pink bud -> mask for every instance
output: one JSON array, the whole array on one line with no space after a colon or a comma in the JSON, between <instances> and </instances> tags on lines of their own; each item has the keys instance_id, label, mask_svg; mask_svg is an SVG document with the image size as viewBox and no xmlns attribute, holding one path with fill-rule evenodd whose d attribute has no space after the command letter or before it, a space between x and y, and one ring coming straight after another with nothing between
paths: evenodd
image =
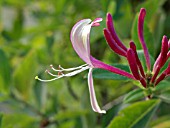
<instances>
[{"instance_id":1,"label":"pink bud","mask_svg":"<svg viewBox=\"0 0 170 128\"><path fill-rule=\"evenodd\" d=\"M138 19L138 36L140 41L142 45L142 47L144 51L145 58L147 67L150 72L150 69L151 66L149 54L145 41L144 40L143 30L144 26L143 28L144 23L144 19L146 14L146 10L143 8L141 8Z\"/></svg>"},{"instance_id":2,"label":"pink bud","mask_svg":"<svg viewBox=\"0 0 170 128\"><path fill-rule=\"evenodd\" d=\"M127 53L127 57L129 64L131 70L134 77L138 80L140 80L140 76L138 70L137 64L136 60L135 55L132 49L130 49L132 48L128 49Z\"/></svg>"},{"instance_id":3,"label":"pink bud","mask_svg":"<svg viewBox=\"0 0 170 128\"><path fill-rule=\"evenodd\" d=\"M111 34L108 29L105 28L104 30L104 34L108 44L112 50L116 52L116 53L125 57L126 57L126 52L119 46L117 44L113 38L112 38Z\"/></svg>"},{"instance_id":4,"label":"pink bud","mask_svg":"<svg viewBox=\"0 0 170 128\"><path fill-rule=\"evenodd\" d=\"M123 50L127 51L127 48L125 46L120 40L115 31L113 24L112 15L109 13L107 13L106 22L107 27L111 34L113 39L114 39L118 46L120 46Z\"/></svg>"},{"instance_id":5,"label":"pink bud","mask_svg":"<svg viewBox=\"0 0 170 128\"><path fill-rule=\"evenodd\" d=\"M136 61L141 74L145 79L145 74L141 63L139 59L137 54L136 47L135 43L132 41L130 43L130 47L133 51L135 55Z\"/></svg>"}]
</instances>

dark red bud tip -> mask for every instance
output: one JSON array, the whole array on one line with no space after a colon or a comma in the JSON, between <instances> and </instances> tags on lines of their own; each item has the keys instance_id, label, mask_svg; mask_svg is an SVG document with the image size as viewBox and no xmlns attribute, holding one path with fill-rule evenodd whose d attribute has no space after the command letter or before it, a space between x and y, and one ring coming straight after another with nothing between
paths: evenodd
<instances>
[{"instance_id":1,"label":"dark red bud tip","mask_svg":"<svg viewBox=\"0 0 170 128\"><path fill-rule=\"evenodd\" d=\"M162 67L165 63L167 59L167 54L169 49L168 46L168 38L165 36L163 36L162 41L161 54L159 62L159 66Z\"/></svg>"},{"instance_id":2,"label":"dark red bud tip","mask_svg":"<svg viewBox=\"0 0 170 128\"><path fill-rule=\"evenodd\" d=\"M146 9L145 8L141 8L140 10L140 14L142 15L143 18L146 14Z\"/></svg>"},{"instance_id":3,"label":"dark red bud tip","mask_svg":"<svg viewBox=\"0 0 170 128\"><path fill-rule=\"evenodd\" d=\"M133 51L130 47L127 52L127 57L130 68L134 77L138 80L140 80L140 76L138 70L137 64L134 52Z\"/></svg>"},{"instance_id":4,"label":"dark red bud tip","mask_svg":"<svg viewBox=\"0 0 170 128\"><path fill-rule=\"evenodd\" d=\"M136 50L136 46L134 42L132 41L130 41L130 48L132 48L135 52Z\"/></svg>"},{"instance_id":5,"label":"dark red bud tip","mask_svg":"<svg viewBox=\"0 0 170 128\"><path fill-rule=\"evenodd\" d=\"M127 51L127 49L123 43L121 41L117 35L114 27L113 22L112 15L109 13L107 13L106 22L107 29L108 29L113 39L114 39L118 46L119 46L125 51Z\"/></svg>"},{"instance_id":6,"label":"dark red bud tip","mask_svg":"<svg viewBox=\"0 0 170 128\"><path fill-rule=\"evenodd\" d=\"M112 22L112 15L109 13L107 13L107 20L111 20Z\"/></svg>"},{"instance_id":7,"label":"dark red bud tip","mask_svg":"<svg viewBox=\"0 0 170 128\"><path fill-rule=\"evenodd\" d=\"M167 54L168 50L168 40L167 36L163 36L162 43L162 47L161 52L163 52Z\"/></svg>"},{"instance_id":8,"label":"dark red bud tip","mask_svg":"<svg viewBox=\"0 0 170 128\"><path fill-rule=\"evenodd\" d=\"M141 20L143 22L144 19L146 14L146 10L143 8L141 8L140 11L139 16L139 20Z\"/></svg>"},{"instance_id":9,"label":"dark red bud tip","mask_svg":"<svg viewBox=\"0 0 170 128\"><path fill-rule=\"evenodd\" d=\"M107 13L106 20L106 25L108 29L114 29L113 24L112 15L109 13Z\"/></svg>"}]
</instances>

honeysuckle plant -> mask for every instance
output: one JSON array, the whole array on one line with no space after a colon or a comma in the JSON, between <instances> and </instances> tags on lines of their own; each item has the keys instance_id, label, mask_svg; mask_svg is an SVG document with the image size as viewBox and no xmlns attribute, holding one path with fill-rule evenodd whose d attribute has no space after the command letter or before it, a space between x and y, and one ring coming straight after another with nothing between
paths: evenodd
<instances>
[{"instance_id":1,"label":"honeysuckle plant","mask_svg":"<svg viewBox=\"0 0 170 128\"><path fill-rule=\"evenodd\" d=\"M168 59L170 55L170 51L169 50L170 46L170 42L166 36L163 36L162 43L161 51L158 57L155 62L152 71L151 69L151 65L150 56L144 38L144 34L143 30L144 26L144 19L146 14L146 10L143 8L141 8L138 18L138 36L144 52L144 56L146 61L147 71L148 72L144 73L144 70L142 65L138 57L138 56L135 43L132 41L129 43L130 47L131 48L128 48L121 42L116 33L113 24L112 17L110 13L107 14L107 20L106 22L107 28L104 29L104 34L109 46L110 46L113 51L119 55L125 57L127 60L132 73L136 80L140 81L144 88L153 87L155 87L161 81L170 74L170 67L169 63L168 66L165 71L163 71L159 76L159 73L161 69L164 65Z\"/></svg>"},{"instance_id":2,"label":"honeysuckle plant","mask_svg":"<svg viewBox=\"0 0 170 128\"><path fill-rule=\"evenodd\" d=\"M104 36L108 44L113 51L119 55L126 58L128 63L131 70L131 73L125 71L105 63L97 59L90 54L90 32L93 26L94 27L100 26L100 22L102 21L102 18L96 18L93 22L89 19L84 19L76 23L73 27L71 31L70 38L72 45L75 51L78 55L86 64L74 68L70 68L66 69L62 67L61 68L60 64L58 69L55 69L52 64L50 66L53 72L57 72L57 74L53 74L51 71L47 70L45 71L50 75L54 77L54 78L47 80L43 80L37 76L34 78L44 82L48 82L56 80L63 77L68 77L73 76L83 71L88 70L89 70L88 77L88 83L90 98L90 100L92 108L95 112L102 113L106 113L106 111L101 109L98 104L95 93L93 82L92 70L95 68L103 69L111 72L117 74L121 75L126 77L140 82L144 89L145 88L154 87L158 85L162 80L170 74L170 64L168 64L168 66L161 74L159 73L161 69L167 61L170 55L169 49L170 47L170 40L168 43L168 38L165 36L163 36L162 43L161 51L159 55L154 64L153 69L151 69L151 65L150 56L144 38L144 31L143 33L144 25L144 19L146 14L146 10L143 8L141 8L138 18L138 37L142 46L144 52L144 56L146 61L147 70L145 74L144 69L138 55L136 47L135 42L131 41L130 40L129 47L126 47L122 42L117 35L113 24L113 20L112 15L108 12L106 19L106 28L104 28ZM148 95L148 98L151 98L151 95Z\"/></svg>"}]
</instances>

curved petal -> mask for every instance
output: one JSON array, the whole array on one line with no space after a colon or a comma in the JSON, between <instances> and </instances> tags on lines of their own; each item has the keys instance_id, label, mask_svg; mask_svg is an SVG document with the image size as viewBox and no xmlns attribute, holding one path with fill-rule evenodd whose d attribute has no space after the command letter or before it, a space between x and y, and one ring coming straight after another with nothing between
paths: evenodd
<instances>
[{"instance_id":1,"label":"curved petal","mask_svg":"<svg viewBox=\"0 0 170 128\"><path fill-rule=\"evenodd\" d=\"M92 68L89 69L88 78L88 84L89 88L90 98L92 108L95 112L102 113L106 113L106 111L105 110L101 110L97 102L97 101L94 89L93 83L92 72Z\"/></svg>"},{"instance_id":2,"label":"curved petal","mask_svg":"<svg viewBox=\"0 0 170 128\"><path fill-rule=\"evenodd\" d=\"M78 22L74 25L71 31L71 33L70 38L74 49L81 59L87 63L87 64L92 65L90 58L90 43L89 39L91 27L94 26L98 26L100 25L99 22L102 21L102 18L97 18L92 22L92 24L90 19L85 19Z\"/></svg>"}]
</instances>

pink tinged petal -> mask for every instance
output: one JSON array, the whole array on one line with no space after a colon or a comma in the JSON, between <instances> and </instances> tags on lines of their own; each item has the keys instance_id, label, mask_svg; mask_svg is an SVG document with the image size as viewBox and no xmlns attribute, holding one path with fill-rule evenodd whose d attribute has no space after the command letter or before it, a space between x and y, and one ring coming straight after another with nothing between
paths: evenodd
<instances>
[{"instance_id":1,"label":"pink tinged petal","mask_svg":"<svg viewBox=\"0 0 170 128\"><path fill-rule=\"evenodd\" d=\"M154 74L151 80L152 83L154 83L156 78L158 75L161 68L158 66L160 65L158 65L155 70Z\"/></svg>"},{"instance_id":2,"label":"pink tinged petal","mask_svg":"<svg viewBox=\"0 0 170 128\"><path fill-rule=\"evenodd\" d=\"M105 38L108 44L112 50L116 52L116 53L125 57L126 57L126 52L119 46L117 44L113 38L112 38L111 34L108 29L105 28L104 31Z\"/></svg>"},{"instance_id":3,"label":"pink tinged petal","mask_svg":"<svg viewBox=\"0 0 170 128\"><path fill-rule=\"evenodd\" d=\"M145 58L147 67L150 72L150 70L151 65L150 60L149 54L145 41L144 40L143 31L144 19L146 14L146 10L143 8L141 8L140 13L138 19L138 36L140 41L142 45L142 47L144 51Z\"/></svg>"},{"instance_id":4,"label":"pink tinged petal","mask_svg":"<svg viewBox=\"0 0 170 128\"><path fill-rule=\"evenodd\" d=\"M145 79L145 74L141 63L138 57L137 50L136 52L136 47L135 43L131 41L130 43L130 47L133 51L135 55L136 61L141 74Z\"/></svg>"},{"instance_id":5,"label":"pink tinged petal","mask_svg":"<svg viewBox=\"0 0 170 128\"><path fill-rule=\"evenodd\" d=\"M106 111L105 110L101 110L98 104L95 93L94 88L93 81L92 72L92 68L89 69L88 78L88 84L89 88L90 98L91 104L93 111L100 113L106 113Z\"/></svg>"},{"instance_id":6,"label":"pink tinged petal","mask_svg":"<svg viewBox=\"0 0 170 128\"><path fill-rule=\"evenodd\" d=\"M161 64L159 64L161 68L164 64L165 64L167 56L168 50L169 50L168 45L168 40L166 36L163 36L162 43L161 53L161 57L159 63Z\"/></svg>"},{"instance_id":7,"label":"pink tinged petal","mask_svg":"<svg viewBox=\"0 0 170 128\"><path fill-rule=\"evenodd\" d=\"M97 18L93 21L92 26L100 26L100 23L98 23L102 21L102 18Z\"/></svg>"},{"instance_id":8,"label":"pink tinged petal","mask_svg":"<svg viewBox=\"0 0 170 128\"><path fill-rule=\"evenodd\" d=\"M100 68L106 70L107 70L116 74L118 74L132 79L136 80L133 75L125 71L115 67L111 66L100 61L96 59L91 56L91 60L93 64L94 67L96 68Z\"/></svg>"},{"instance_id":9,"label":"pink tinged petal","mask_svg":"<svg viewBox=\"0 0 170 128\"><path fill-rule=\"evenodd\" d=\"M168 66L158 78L155 83L155 86L167 76L170 74L170 63Z\"/></svg>"},{"instance_id":10,"label":"pink tinged petal","mask_svg":"<svg viewBox=\"0 0 170 128\"><path fill-rule=\"evenodd\" d=\"M170 40L169 38L168 45L169 50L170 48Z\"/></svg>"},{"instance_id":11,"label":"pink tinged petal","mask_svg":"<svg viewBox=\"0 0 170 128\"><path fill-rule=\"evenodd\" d=\"M170 51L168 51L167 56L167 60L170 56Z\"/></svg>"},{"instance_id":12,"label":"pink tinged petal","mask_svg":"<svg viewBox=\"0 0 170 128\"><path fill-rule=\"evenodd\" d=\"M112 16L110 13L107 13L106 23L107 27L111 34L113 39L114 39L118 46L119 46L125 51L127 51L127 48L125 46L120 40L115 31L113 23Z\"/></svg>"},{"instance_id":13,"label":"pink tinged petal","mask_svg":"<svg viewBox=\"0 0 170 128\"><path fill-rule=\"evenodd\" d=\"M155 71L151 81L153 84L154 82L160 71L160 70L165 63L167 59L168 49L168 40L166 36L163 36L162 43L161 52L158 58L155 63L157 63L155 69L154 67L154 71Z\"/></svg>"},{"instance_id":14,"label":"pink tinged petal","mask_svg":"<svg viewBox=\"0 0 170 128\"><path fill-rule=\"evenodd\" d=\"M102 19L101 18L97 18L93 23L92 21L92 24L90 19L85 19L80 21L74 25L71 31L70 38L74 49L81 59L85 61L87 64L92 65L90 58L90 39L89 41L90 32L92 25L97 26L99 26L98 21L99 23Z\"/></svg>"},{"instance_id":15,"label":"pink tinged petal","mask_svg":"<svg viewBox=\"0 0 170 128\"><path fill-rule=\"evenodd\" d=\"M159 63L161 57L161 53L160 53L155 62L153 67L153 71L151 72L155 73L156 71L156 69Z\"/></svg>"}]
</instances>

